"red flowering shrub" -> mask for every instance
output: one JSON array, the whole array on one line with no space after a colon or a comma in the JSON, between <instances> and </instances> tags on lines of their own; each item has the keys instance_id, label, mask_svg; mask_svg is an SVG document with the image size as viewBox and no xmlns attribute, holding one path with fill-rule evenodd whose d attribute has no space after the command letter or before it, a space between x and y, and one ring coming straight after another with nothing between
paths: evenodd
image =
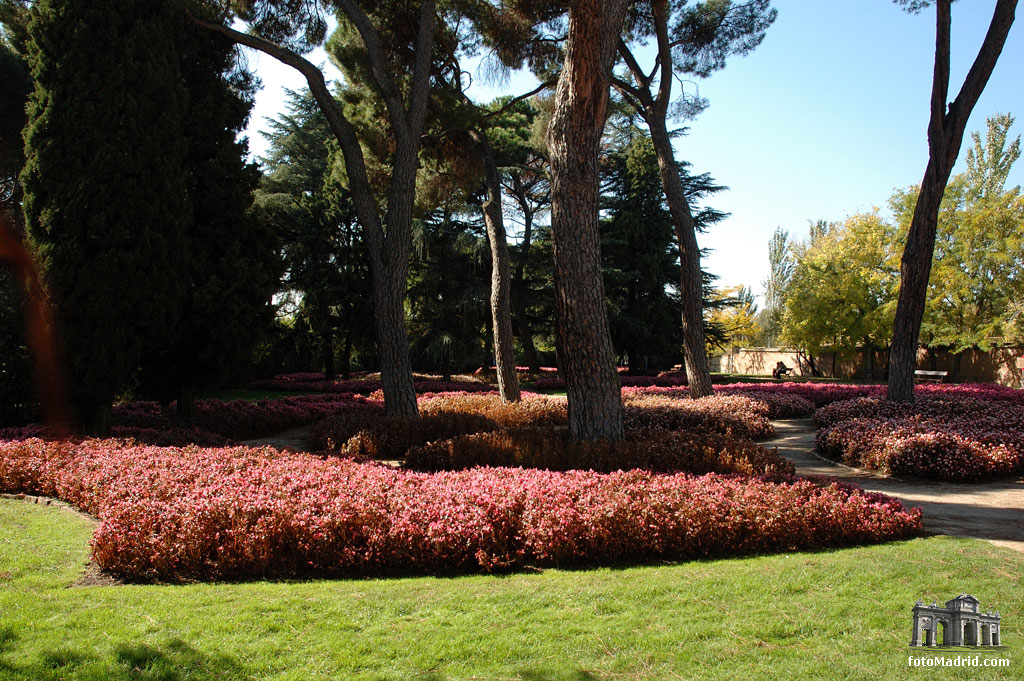
<instances>
[{"instance_id":1,"label":"red flowering shrub","mask_svg":"<svg viewBox=\"0 0 1024 681\"><path fill-rule=\"evenodd\" d=\"M687 398L682 399L638 392L624 391L623 396L623 424L626 429L658 428L670 430L685 430L709 433L718 433L754 439L765 438L774 432L768 418L769 408L764 402L740 396L718 395L696 399Z\"/></svg>"},{"instance_id":2,"label":"red flowering shrub","mask_svg":"<svg viewBox=\"0 0 1024 681\"><path fill-rule=\"evenodd\" d=\"M876 398L865 398L835 403L817 411L815 419L820 429L817 436L818 450L852 465L890 473L957 481L1024 473L1024 406L1007 399L988 401L966 397L951 397L949 390L919 396L914 404L899 404Z\"/></svg>"},{"instance_id":3,"label":"red flowering shrub","mask_svg":"<svg viewBox=\"0 0 1024 681\"><path fill-rule=\"evenodd\" d=\"M567 431L548 428L531 428L470 434L413 448L409 451L404 464L404 468L421 471L458 470L479 466L535 468L560 471L573 470L609 471L640 469L656 472L731 473L774 476L795 474L794 466L779 455L748 440L710 433L698 433L651 429L627 432L625 441L576 442L569 439Z\"/></svg>"},{"instance_id":4,"label":"red flowering shrub","mask_svg":"<svg viewBox=\"0 0 1024 681\"><path fill-rule=\"evenodd\" d=\"M768 407L767 415L770 420L804 417L813 415L815 408L811 401L794 394L780 393L765 390L757 391L749 391L741 389L732 390L732 385L714 386L715 394L720 395L737 395L753 399L764 403ZM649 388L627 388L623 390L624 395L631 392L684 399L689 399L688 389L684 388L651 387Z\"/></svg>"},{"instance_id":5,"label":"red flowering shrub","mask_svg":"<svg viewBox=\"0 0 1024 681\"><path fill-rule=\"evenodd\" d=\"M605 474L578 471L566 473L501 468L425 474L402 471L374 464L269 449L132 447L119 442L90 440L79 443L30 440L0 443L0 492L53 495L100 517L92 542L94 560L102 568L131 579L213 579L316 574L379 573L390 570L446 571L678 558L838 546L910 537L920 530L920 510L905 511L898 501L842 485L823 487L801 480L772 481L738 476L664 475L638 471Z\"/></svg>"}]
</instances>

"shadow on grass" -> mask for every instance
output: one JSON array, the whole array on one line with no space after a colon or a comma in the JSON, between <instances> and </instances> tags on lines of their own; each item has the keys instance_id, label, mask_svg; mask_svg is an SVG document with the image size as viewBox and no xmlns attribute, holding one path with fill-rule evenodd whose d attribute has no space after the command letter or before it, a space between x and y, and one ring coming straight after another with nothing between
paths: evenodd
<instances>
[{"instance_id":1,"label":"shadow on grass","mask_svg":"<svg viewBox=\"0 0 1024 681\"><path fill-rule=\"evenodd\" d=\"M108 657L101 655L92 650L86 651L68 646L60 645L23 664L7 662L7 658L15 651L16 636L8 628L0 629L0 671L12 674L12 678L47 680L79 679L85 681L196 681L240 679L253 678L253 673L228 655L211 655L197 650L179 639L172 639L161 645L140 644L116 646Z\"/></svg>"}]
</instances>

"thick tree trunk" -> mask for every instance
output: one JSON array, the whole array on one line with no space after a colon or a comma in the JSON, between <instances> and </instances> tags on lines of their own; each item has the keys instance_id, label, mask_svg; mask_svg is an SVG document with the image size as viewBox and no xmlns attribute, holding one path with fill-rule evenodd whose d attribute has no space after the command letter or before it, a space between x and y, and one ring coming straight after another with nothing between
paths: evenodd
<instances>
[{"instance_id":1,"label":"thick tree trunk","mask_svg":"<svg viewBox=\"0 0 1024 681\"><path fill-rule=\"evenodd\" d=\"M511 268L506 234L503 221L500 180L496 164L487 139L483 133L473 130L469 134L479 148L485 171L486 198L482 207L491 254L491 283L490 302L495 353L495 363L500 395L504 402L519 402L521 397L515 358L511 313Z\"/></svg>"},{"instance_id":2,"label":"thick tree trunk","mask_svg":"<svg viewBox=\"0 0 1024 681\"><path fill-rule=\"evenodd\" d=\"M399 265L393 262L388 268L374 262L378 259L371 256L371 269L374 281L375 325L386 416L400 419L417 419L419 415L410 359L405 317L406 270L407 264ZM401 253L393 254L394 261L403 258ZM406 264L408 254L404 258Z\"/></svg>"},{"instance_id":3,"label":"thick tree trunk","mask_svg":"<svg viewBox=\"0 0 1024 681\"><path fill-rule=\"evenodd\" d=\"M713 391L706 348L702 303L703 285L700 263L700 252L696 237L696 228L690 207L684 191L664 117L655 115L646 118L658 160L659 169L667 201L675 229L680 253L680 290L682 305L682 322L686 371L690 395L695 398L712 395Z\"/></svg>"},{"instance_id":4,"label":"thick tree trunk","mask_svg":"<svg viewBox=\"0 0 1024 681\"><path fill-rule=\"evenodd\" d=\"M901 263L901 281L896 311L890 357L887 398L892 401L909 403L914 401L914 373L917 363L917 352L933 256L938 215L943 194L960 149L967 121L993 70L1013 21L1017 0L997 0L991 23L981 48L955 100L947 106L950 52L950 0L939 0L936 4L936 48L931 99L931 112L928 130L929 159L915 208Z\"/></svg>"},{"instance_id":5,"label":"thick tree trunk","mask_svg":"<svg viewBox=\"0 0 1024 681\"><path fill-rule=\"evenodd\" d=\"M577 440L619 439L623 437L620 387L609 330L602 278L598 216L599 204L597 154L606 116L613 57L628 3L623 0L573 0L570 4L566 54L555 96L555 111L547 131L551 166L552 223L558 334L562 344L563 374L567 388L570 438Z\"/></svg>"},{"instance_id":6,"label":"thick tree trunk","mask_svg":"<svg viewBox=\"0 0 1024 681\"><path fill-rule=\"evenodd\" d=\"M930 159L921 187L901 261L901 278L889 362L888 399L897 402L913 402L914 378L917 362L920 328L926 304L927 290L933 256L938 216L944 190L952 165L943 174Z\"/></svg>"}]
</instances>

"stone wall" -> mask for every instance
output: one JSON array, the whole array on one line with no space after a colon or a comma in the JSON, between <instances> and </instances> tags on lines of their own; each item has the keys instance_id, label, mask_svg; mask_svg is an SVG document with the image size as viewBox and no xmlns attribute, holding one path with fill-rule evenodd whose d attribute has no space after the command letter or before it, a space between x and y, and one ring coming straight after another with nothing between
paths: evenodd
<instances>
[{"instance_id":1,"label":"stone wall","mask_svg":"<svg viewBox=\"0 0 1024 681\"><path fill-rule=\"evenodd\" d=\"M953 382L992 382L1020 388L1024 374L1024 347L1004 347L989 351L969 350L956 354L943 349L920 349L918 355L918 369L944 371L949 372L947 380ZM712 358L712 371L763 376L770 376L777 362L781 361L791 368L793 376L812 376L809 358L798 350L783 348L742 348ZM882 381L882 372L888 365L888 351L875 350L870 362L862 348L855 356L845 356L832 352L823 352L812 358L820 376L839 378L865 378ZM871 376L870 371L878 372Z\"/></svg>"}]
</instances>

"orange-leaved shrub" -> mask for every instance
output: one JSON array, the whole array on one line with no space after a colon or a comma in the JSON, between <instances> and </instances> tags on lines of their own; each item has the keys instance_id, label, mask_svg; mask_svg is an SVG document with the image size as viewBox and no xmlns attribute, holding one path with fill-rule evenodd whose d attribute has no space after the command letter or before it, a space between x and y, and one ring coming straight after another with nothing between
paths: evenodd
<instances>
[{"instance_id":1,"label":"orange-leaved shrub","mask_svg":"<svg viewBox=\"0 0 1024 681\"><path fill-rule=\"evenodd\" d=\"M382 408L376 412L348 410L336 413L314 424L309 441L317 449L383 459L401 459L411 447L467 434L492 431L508 428L555 425L567 422L565 399L528 394L518 403L504 403L497 394L442 393L423 397L419 399L420 420L412 421L385 417Z\"/></svg>"}]
</instances>

